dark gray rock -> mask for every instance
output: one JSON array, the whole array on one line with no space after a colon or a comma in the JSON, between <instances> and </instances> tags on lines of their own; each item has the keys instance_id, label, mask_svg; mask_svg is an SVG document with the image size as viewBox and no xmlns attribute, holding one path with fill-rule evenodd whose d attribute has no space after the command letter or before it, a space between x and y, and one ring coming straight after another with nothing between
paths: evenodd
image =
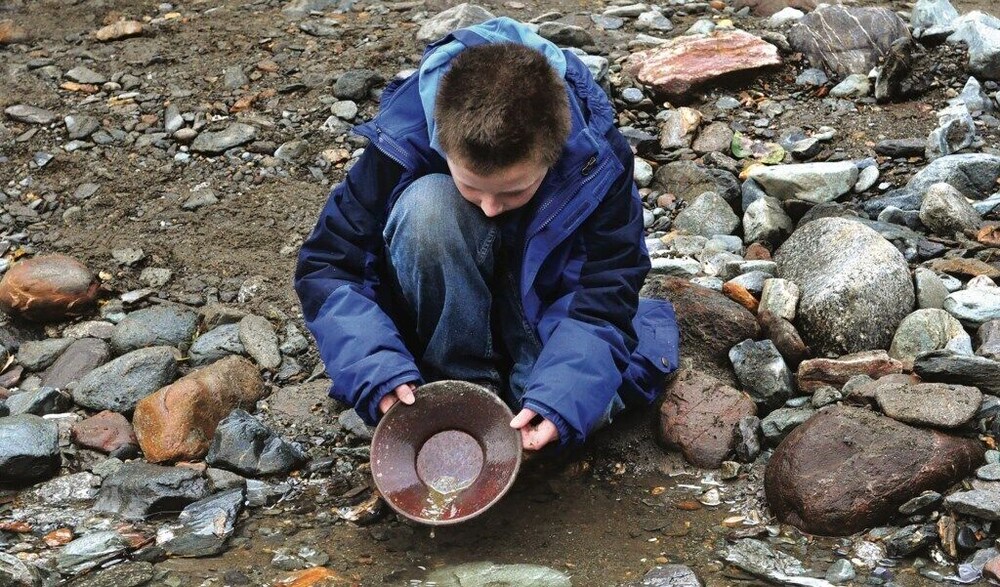
<instances>
[{"instance_id":1,"label":"dark gray rock","mask_svg":"<svg viewBox=\"0 0 1000 587\"><path fill-rule=\"evenodd\" d=\"M257 137L257 128L244 123L232 123L224 129L219 131L204 131L197 136L191 146L192 151L209 155L215 155L220 154L232 148L252 142Z\"/></svg>"},{"instance_id":2,"label":"dark gray rock","mask_svg":"<svg viewBox=\"0 0 1000 587\"><path fill-rule=\"evenodd\" d=\"M891 10L884 8L859 8L834 5L820 8L804 17L789 30L788 41L794 50L803 53L814 67L823 69L840 78L853 74L866 74L890 52L891 43L897 39L910 36L907 25Z\"/></svg>"},{"instance_id":3,"label":"dark gray rock","mask_svg":"<svg viewBox=\"0 0 1000 587\"><path fill-rule=\"evenodd\" d=\"M204 366L230 355L241 355L245 353L245 349L239 338L239 326L235 324L223 324L199 336L191 346L190 351L191 365L196 366Z\"/></svg>"},{"instance_id":4,"label":"dark gray rock","mask_svg":"<svg viewBox=\"0 0 1000 587\"><path fill-rule=\"evenodd\" d=\"M106 562L122 557L128 549L126 542L118 532L113 530L105 530L86 534L65 545L57 554L55 558L56 568L62 573L69 575L79 574L94 568Z\"/></svg>"},{"instance_id":5,"label":"dark gray rock","mask_svg":"<svg viewBox=\"0 0 1000 587\"><path fill-rule=\"evenodd\" d=\"M40 587L45 584L42 576L44 571L35 565L21 560L15 556L0 550L0 585L15 587ZM54 578L51 584L55 584L58 579Z\"/></svg>"},{"instance_id":6,"label":"dark gray rock","mask_svg":"<svg viewBox=\"0 0 1000 587\"><path fill-rule=\"evenodd\" d=\"M100 120L94 117L82 115L72 115L64 117L64 122L66 126L69 139L85 139L101 128Z\"/></svg>"},{"instance_id":7,"label":"dark gray rock","mask_svg":"<svg viewBox=\"0 0 1000 587\"><path fill-rule=\"evenodd\" d=\"M28 105L19 104L7 107L4 111L7 116L11 119L22 123L46 125L55 121L59 117L55 113L44 109Z\"/></svg>"},{"instance_id":8,"label":"dark gray rock","mask_svg":"<svg viewBox=\"0 0 1000 587\"><path fill-rule=\"evenodd\" d=\"M55 423L33 415L24 414L0 418L0 485L18 485L37 482L47 479L58 473L61 463L58 428Z\"/></svg>"},{"instance_id":9,"label":"dark gray rock","mask_svg":"<svg viewBox=\"0 0 1000 587\"><path fill-rule=\"evenodd\" d=\"M148 584L154 578L154 569L152 563L143 561L120 563L104 570L94 571L73 581L73 587L140 587Z\"/></svg>"},{"instance_id":10,"label":"dark gray rock","mask_svg":"<svg viewBox=\"0 0 1000 587\"><path fill-rule=\"evenodd\" d=\"M67 338L49 339L38 341L27 341L21 345L17 353L17 361L29 371L40 371L50 366L75 340Z\"/></svg>"},{"instance_id":11,"label":"dark gray rock","mask_svg":"<svg viewBox=\"0 0 1000 587\"><path fill-rule=\"evenodd\" d=\"M779 407L794 394L794 385L791 374L781 355L770 340L758 341L746 340L733 347L730 351L729 356L736 374L744 388L753 400L764 410L770 410Z\"/></svg>"},{"instance_id":12,"label":"dark gray rock","mask_svg":"<svg viewBox=\"0 0 1000 587\"><path fill-rule=\"evenodd\" d=\"M900 514L907 515L912 515L922 510L940 502L942 498L941 494L935 491L925 491L920 495L911 499L902 505L898 510Z\"/></svg>"},{"instance_id":13,"label":"dark gray rock","mask_svg":"<svg viewBox=\"0 0 1000 587\"><path fill-rule=\"evenodd\" d=\"M205 460L212 466L230 470L245 476L257 476L287 473L307 460L307 456L298 445L283 440L272 430L244 410L236 409L219 423Z\"/></svg>"},{"instance_id":14,"label":"dark gray rock","mask_svg":"<svg viewBox=\"0 0 1000 587\"><path fill-rule=\"evenodd\" d=\"M83 338L75 341L61 354L42 376L42 386L67 389L85 375L108 361L111 356L110 346L102 340L94 338Z\"/></svg>"},{"instance_id":15,"label":"dark gray rock","mask_svg":"<svg viewBox=\"0 0 1000 587\"><path fill-rule=\"evenodd\" d=\"M916 192L906 188L889 191L885 196L867 201L864 205L864 209L867 214L872 217L876 217L889 207L893 207L904 211L919 210L923 196L923 192Z\"/></svg>"},{"instance_id":16,"label":"dark gray rock","mask_svg":"<svg viewBox=\"0 0 1000 587\"><path fill-rule=\"evenodd\" d=\"M6 400L6 404L11 414L31 414L39 416L49 414L66 412L72 408L72 398L65 392L49 387L42 387L36 390L23 392L12 395Z\"/></svg>"},{"instance_id":17,"label":"dark gray rock","mask_svg":"<svg viewBox=\"0 0 1000 587\"><path fill-rule=\"evenodd\" d=\"M798 426L804 423L815 414L816 410L811 407L799 407L797 408L779 408L767 415L761 422L761 426L764 437L772 446L776 445Z\"/></svg>"},{"instance_id":18,"label":"dark gray rock","mask_svg":"<svg viewBox=\"0 0 1000 587\"><path fill-rule=\"evenodd\" d=\"M177 374L178 367L174 347L158 346L132 351L88 373L73 387L73 398L77 404L95 410L109 410L124 413L131 413L140 400L173 381Z\"/></svg>"},{"instance_id":19,"label":"dark gray rock","mask_svg":"<svg viewBox=\"0 0 1000 587\"><path fill-rule=\"evenodd\" d=\"M124 464L104 480L93 508L95 511L111 513L132 520L141 520L151 515L176 511L209 495L209 486L207 480L194 470L185 468L160 466L138 461L132 461Z\"/></svg>"},{"instance_id":20,"label":"dark gray rock","mask_svg":"<svg viewBox=\"0 0 1000 587\"><path fill-rule=\"evenodd\" d=\"M156 346L169 346L184 350L188 348L197 328L197 314L181 305L165 304L147 308L130 313L116 326L109 342L115 354L124 354L140 348Z\"/></svg>"},{"instance_id":21,"label":"dark gray rock","mask_svg":"<svg viewBox=\"0 0 1000 587\"><path fill-rule=\"evenodd\" d=\"M666 192L673 193L676 197L689 202L694 201L697 197L706 192L713 192L719 195L734 206L740 202L741 195L740 184L734 175L724 170L708 168L697 164L691 161L675 161L659 167L655 175L656 181Z\"/></svg>"},{"instance_id":22,"label":"dark gray rock","mask_svg":"<svg viewBox=\"0 0 1000 587\"><path fill-rule=\"evenodd\" d=\"M1000 156L977 154L947 155L935 160L911 178L906 187L911 192L923 194L935 183L946 183L957 189L966 197L975 200L982 200L994 192L996 188L996 182L1000 175Z\"/></svg>"},{"instance_id":23,"label":"dark gray rock","mask_svg":"<svg viewBox=\"0 0 1000 587\"><path fill-rule=\"evenodd\" d=\"M228 540L234 532L236 522L243 509L246 495L245 488L236 488L216 494L186 506L180 514L177 523L161 526L157 532L157 544L172 556L191 557L200 557L216 555L224 551Z\"/></svg>"},{"instance_id":24,"label":"dark gray rock","mask_svg":"<svg viewBox=\"0 0 1000 587\"><path fill-rule=\"evenodd\" d=\"M333 89L335 95L338 99L359 101L364 100L368 95L371 90L384 82L384 78L378 72L368 69L349 70L338 77Z\"/></svg>"},{"instance_id":25,"label":"dark gray rock","mask_svg":"<svg viewBox=\"0 0 1000 587\"><path fill-rule=\"evenodd\" d=\"M788 578L807 574L806 570L797 559L772 548L765 542L755 539L748 538L742 539L727 547L724 560L751 574L779 584L788 583Z\"/></svg>"},{"instance_id":26,"label":"dark gray rock","mask_svg":"<svg viewBox=\"0 0 1000 587\"><path fill-rule=\"evenodd\" d=\"M914 372L926 381L948 383L972 386L979 388L982 392L996 395L1000 394L1000 361L994 361L983 357L958 355L945 351L933 351L916 356L914 363Z\"/></svg>"},{"instance_id":27,"label":"dark gray rock","mask_svg":"<svg viewBox=\"0 0 1000 587\"><path fill-rule=\"evenodd\" d=\"M876 144L875 149L876 153L890 157L895 158L923 157L926 145L926 139L922 138L905 138L901 139L888 139L880 141Z\"/></svg>"},{"instance_id":28,"label":"dark gray rock","mask_svg":"<svg viewBox=\"0 0 1000 587\"><path fill-rule=\"evenodd\" d=\"M558 22L547 22L541 24L538 29L538 34L544 38L560 46L567 47L576 47L580 48L594 45L594 40L590 34L586 30L581 27Z\"/></svg>"},{"instance_id":29,"label":"dark gray rock","mask_svg":"<svg viewBox=\"0 0 1000 587\"><path fill-rule=\"evenodd\" d=\"M878 71L875 82L875 97L877 102L883 103L904 100L913 90L908 80L912 71L914 43L910 37L901 37L892 41L889 52L884 56L882 66Z\"/></svg>"},{"instance_id":30,"label":"dark gray rock","mask_svg":"<svg viewBox=\"0 0 1000 587\"><path fill-rule=\"evenodd\" d=\"M938 534L936 526L932 524L926 525L917 524L903 527L884 539L887 553L890 557L899 558L912 555L923 550L938 540Z\"/></svg>"},{"instance_id":31,"label":"dark gray rock","mask_svg":"<svg viewBox=\"0 0 1000 587\"><path fill-rule=\"evenodd\" d=\"M960 491L947 496L944 501L945 508L956 513L977 517L985 520L996 521L1000 520L1000 490L994 489L975 489L968 491Z\"/></svg>"},{"instance_id":32,"label":"dark gray rock","mask_svg":"<svg viewBox=\"0 0 1000 587\"><path fill-rule=\"evenodd\" d=\"M341 412L338 417L338 421L344 430L364 440L369 440L373 437L374 428L365 423L352 407Z\"/></svg>"}]
</instances>

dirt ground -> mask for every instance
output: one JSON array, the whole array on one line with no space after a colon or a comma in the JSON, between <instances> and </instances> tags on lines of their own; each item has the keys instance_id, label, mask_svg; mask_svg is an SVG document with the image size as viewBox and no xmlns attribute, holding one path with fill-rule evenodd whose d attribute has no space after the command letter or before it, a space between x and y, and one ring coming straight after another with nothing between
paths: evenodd
<instances>
[{"instance_id":1,"label":"dirt ground","mask_svg":"<svg viewBox=\"0 0 1000 587\"><path fill-rule=\"evenodd\" d=\"M354 11L333 15L342 33L334 39L308 36L280 15L282 1L180 0L166 11L152 0L0 0L0 20L10 13L36 37L30 59L49 59L64 71L82 63L106 73L126 72L139 77L155 108L107 107L101 117L106 128L144 128L141 115L160 111L168 102L221 119L239 96L277 90L238 117L260 127L259 139L277 144L302 136L309 144L304 163L277 170L236 160L196 157L183 166L161 149L104 148L97 157L62 152L52 137L54 160L41 170L27 170L39 140L0 142L0 187L17 187L22 194L60 203L59 212L28 226L33 250L76 255L102 274L108 289L119 292L141 287L138 268L124 269L112 260L111 250L139 246L150 256L146 265L171 268L174 278L165 293L172 298L216 286L222 298L232 297L246 279L258 275L264 282L251 308L266 315L301 316L291 285L296 251L311 228L330 188L343 174L334 168L320 181L307 169L309 159L327 149L346 145L295 120L327 117L323 97L332 95L329 81L348 69L372 68L387 78L418 63L423 47L413 38L417 25L408 19L417 11L435 12L451 4L433 0L413 9L395 2L384 15L360 1ZM649 422L641 419L624 432L613 433L568 466L528 470L502 504L470 523L434 531L393 520L362 528L322 521L316 514L329 509L322 484L313 485L299 498L257 515L238 529L239 544L221 556L196 561L176 559L158 565L189 585L242 584L226 572L237 570L252 584L268 584L283 573L269 565L274 549L311 545L331 555L330 566L364 585L418 584L426 569L468 561L541 564L569 572L577 585L613 585L639 576L659 561L691 565L709 586L760 584L746 576L728 576L716 553L732 530L721 522L760 505L759 496L747 494L749 481L731 485L723 494L732 503L690 511L678 508L713 483L702 484L703 474L662 453L649 439ZM873 144L880 139L927 135L935 123L930 111L943 105L943 86L915 101L887 106L861 105L856 113L835 114L821 108L802 108L781 121L782 126L834 126L839 131L834 146L853 159L874 155ZM59 83L16 67L6 50L0 47L0 108L22 102L67 113L87 96L54 90ZM487 0L480 3L496 14L527 20L551 10L572 14L603 11L606 3L594 0L511 1ZM183 15L156 28L156 34L107 44L88 41L89 32L121 16L138 19L173 11ZM797 92L792 82L804 65L795 63L756 79L748 89L767 96ZM814 543L791 531L786 539L819 571L833 559L834 540ZM226 90L221 82L225 68L264 63L276 64L257 68L248 90ZM191 212L179 207L198 185L208 185L220 203ZM997 11L994 0L956 1L961 12L973 9ZM75 202L73 192L87 181L102 186L93 197ZM898 585L931 584L905 568L898 575ZM374 100L361 101L360 121L375 112ZM72 204L81 210L67 221L60 212ZM908 177L888 175L883 179L900 186ZM676 19L677 28L686 28L695 16ZM280 92L291 84L302 82L306 89ZM11 134L20 134L25 128L7 123ZM722 93L708 93L706 105Z\"/></svg>"}]
</instances>

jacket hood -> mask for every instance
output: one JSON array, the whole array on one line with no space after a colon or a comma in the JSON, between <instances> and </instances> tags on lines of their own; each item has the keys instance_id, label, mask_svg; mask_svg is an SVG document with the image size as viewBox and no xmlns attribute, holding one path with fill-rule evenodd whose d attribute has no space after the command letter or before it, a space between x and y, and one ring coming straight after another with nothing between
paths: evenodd
<instances>
[{"instance_id":1,"label":"jacket hood","mask_svg":"<svg viewBox=\"0 0 1000 587\"><path fill-rule=\"evenodd\" d=\"M430 146L443 157L445 156L439 145L434 117L437 90L441 79L448 70L452 59L468 46L453 33L447 37L437 46L432 45L422 62L418 72L419 93L427 125ZM567 64L565 55L556 45L533 32L528 26L506 17L500 17L463 29L464 32L477 35L489 43L516 43L530 47L542 53L561 78L565 77Z\"/></svg>"}]
</instances>

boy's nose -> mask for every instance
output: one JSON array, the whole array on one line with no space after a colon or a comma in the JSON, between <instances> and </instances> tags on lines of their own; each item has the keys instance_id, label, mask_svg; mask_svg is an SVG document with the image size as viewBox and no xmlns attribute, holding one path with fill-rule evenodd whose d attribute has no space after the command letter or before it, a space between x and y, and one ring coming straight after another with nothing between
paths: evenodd
<instances>
[{"instance_id":1,"label":"boy's nose","mask_svg":"<svg viewBox=\"0 0 1000 587\"><path fill-rule=\"evenodd\" d=\"M497 216L503 212L503 207L500 202L493 198L484 198L479 205L486 216L491 218Z\"/></svg>"}]
</instances>

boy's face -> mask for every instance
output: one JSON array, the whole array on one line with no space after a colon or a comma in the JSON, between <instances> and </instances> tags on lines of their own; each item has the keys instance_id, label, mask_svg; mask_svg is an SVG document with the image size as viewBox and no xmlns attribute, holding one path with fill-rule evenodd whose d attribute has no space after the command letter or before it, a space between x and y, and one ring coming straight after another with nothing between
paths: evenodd
<instances>
[{"instance_id":1,"label":"boy's face","mask_svg":"<svg viewBox=\"0 0 1000 587\"><path fill-rule=\"evenodd\" d=\"M530 158L487 176L477 175L457 160L449 157L447 161L454 181L463 198L480 208L487 217L495 217L505 212L519 208L529 202L544 179L548 168Z\"/></svg>"}]
</instances>

